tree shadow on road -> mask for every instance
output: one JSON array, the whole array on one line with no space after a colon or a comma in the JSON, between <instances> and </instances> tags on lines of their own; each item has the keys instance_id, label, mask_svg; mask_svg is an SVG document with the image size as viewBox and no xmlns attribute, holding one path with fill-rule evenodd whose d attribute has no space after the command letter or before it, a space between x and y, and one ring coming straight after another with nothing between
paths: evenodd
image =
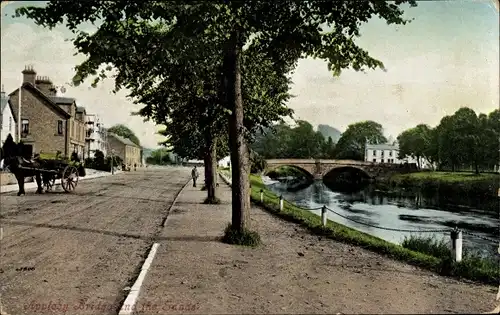
<instances>
[{"instance_id":1,"label":"tree shadow on road","mask_svg":"<svg viewBox=\"0 0 500 315\"><path fill-rule=\"evenodd\" d=\"M102 230L93 229L73 226L63 225L56 225L44 223L34 223L18 221L3 220L2 223L6 225L11 225L32 227L41 228L64 230L80 232L92 233L96 234L113 236L118 237L122 237L154 242L161 241L183 241L206 242L218 242L221 238L221 236L197 235L193 235L170 237L160 237L152 235L143 235L124 233Z\"/></svg>"}]
</instances>

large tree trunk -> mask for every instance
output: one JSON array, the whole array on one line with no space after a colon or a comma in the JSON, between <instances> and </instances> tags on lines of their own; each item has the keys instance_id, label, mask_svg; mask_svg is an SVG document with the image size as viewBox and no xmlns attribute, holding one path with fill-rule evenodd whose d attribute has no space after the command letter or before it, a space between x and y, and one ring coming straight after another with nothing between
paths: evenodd
<instances>
[{"instance_id":1,"label":"large tree trunk","mask_svg":"<svg viewBox=\"0 0 500 315\"><path fill-rule=\"evenodd\" d=\"M217 166L216 143L209 135L207 138L207 147L205 157L205 183L207 191L207 200L212 202L216 200L216 186Z\"/></svg>"},{"instance_id":2,"label":"large tree trunk","mask_svg":"<svg viewBox=\"0 0 500 315\"><path fill-rule=\"evenodd\" d=\"M209 167L210 169L209 165L211 165L211 164L208 158L209 156L208 154L204 154L203 158L204 162L204 185L202 190L205 190L207 186L207 183L208 179L210 176Z\"/></svg>"},{"instance_id":3,"label":"large tree trunk","mask_svg":"<svg viewBox=\"0 0 500 315\"><path fill-rule=\"evenodd\" d=\"M250 221L249 216L250 205L249 182L249 153L244 135L244 117L242 93L241 92L241 47L239 39L239 33L236 29L231 35L224 58L224 78L225 92L227 104L232 112L229 118L229 140L231 155L232 185L232 227L240 231L249 228Z\"/></svg>"}]
</instances>

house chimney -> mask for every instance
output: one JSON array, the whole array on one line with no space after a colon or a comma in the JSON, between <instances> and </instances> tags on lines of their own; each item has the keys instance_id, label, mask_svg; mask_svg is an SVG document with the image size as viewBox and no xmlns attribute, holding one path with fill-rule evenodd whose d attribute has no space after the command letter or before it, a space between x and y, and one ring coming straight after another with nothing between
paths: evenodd
<instances>
[{"instance_id":1,"label":"house chimney","mask_svg":"<svg viewBox=\"0 0 500 315\"><path fill-rule=\"evenodd\" d=\"M49 77L44 76L42 77L36 77L35 84L37 88L41 91L47 96L55 96L56 94L55 89L52 82Z\"/></svg>"},{"instance_id":2,"label":"house chimney","mask_svg":"<svg viewBox=\"0 0 500 315\"><path fill-rule=\"evenodd\" d=\"M36 73L36 72L31 65L27 65L29 66L25 66L25 68L22 72L23 76L23 83L30 83L34 85L35 85Z\"/></svg>"}]
</instances>

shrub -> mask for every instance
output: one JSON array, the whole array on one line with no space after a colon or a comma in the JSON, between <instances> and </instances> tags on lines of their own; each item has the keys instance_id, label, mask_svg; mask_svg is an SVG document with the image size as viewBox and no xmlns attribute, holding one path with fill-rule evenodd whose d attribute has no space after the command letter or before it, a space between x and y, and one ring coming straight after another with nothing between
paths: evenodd
<instances>
[{"instance_id":1,"label":"shrub","mask_svg":"<svg viewBox=\"0 0 500 315\"><path fill-rule=\"evenodd\" d=\"M122 162L121 158L117 156L112 156L114 157L109 156L105 158L104 157L103 153L101 151L97 150L94 156L94 158L89 158L85 159L85 167L93 169L102 171L111 172L111 161L113 158L113 165L114 167L119 166L123 163Z\"/></svg>"},{"instance_id":2,"label":"shrub","mask_svg":"<svg viewBox=\"0 0 500 315\"><path fill-rule=\"evenodd\" d=\"M267 167L267 163L265 159L257 153L254 151L253 150L250 154L251 172L252 173L260 173L266 169Z\"/></svg>"},{"instance_id":3,"label":"shrub","mask_svg":"<svg viewBox=\"0 0 500 315\"><path fill-rule=\"evenodd\" d=\"M228 224L224 232L224 235L222 239L223 242L229 244L246 246L255 247L260 245L261 241L260 237L258 233L254 231L245 230L241 231L237 229L233 228L231 224Z\"/></svg>"},{"instance_id":4,"label":"shrub","mask_svg":"<svg viewBox=\"0 0 500 315\"><path fill-rule=\"evenodd\" d=\"M434 237L427 237L411 236L409 237L405 237L401 245L406 248L440 258L444 258L450 256L451 254L450 246L442 239L438 239Z\"/></svg>"}]
</instances>

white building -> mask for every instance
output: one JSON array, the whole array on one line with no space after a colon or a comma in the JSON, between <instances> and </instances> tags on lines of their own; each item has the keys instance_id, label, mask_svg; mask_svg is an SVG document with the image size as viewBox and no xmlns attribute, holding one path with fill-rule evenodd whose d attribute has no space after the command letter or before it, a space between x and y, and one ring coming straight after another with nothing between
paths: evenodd
<instances>
[{"instance_id":1,"label":"white building","mask_svg":"<svg viewBox=\"0 0 500 315\"><path fill-rule=\"evenodd\" d=\"M411 157L407 157L403 159L398 159L399 149L399 145L395 142L392 144L366 144L365 153L365 161L369 162L378 163L400 164L409 163L414 163L418 165L417 160ZM426 161L421 161L421 167L424 168L428 166Z\"/></svg>"},{"instance_id":2,"label":"white building","mask_svg":"<svg viewBox=\"0 0 500 315\"><path fill-rule=\"evenodd\" d=\"M93 158L97 149L103 152L104 156L108 155L107 131L103 124L101 120L96 114L90 114L86 116L86 158Z\"/></svg>"},{"instance_id":3,"label":"white building","mask_svg":"<svg viewBox=\"0 0 500 315\"><path fill-rule=\"evenodd\" d=\"M380 163L391 163L398 164L405 163L405 161L399 160L398 157L399 148L397 144L366 144L365 151L365 161L369 162Z\"/></svg>"},{"instance_id":4,"label":"white building","mask_svg":"<svg viewBox=\"0 0 500 315\"><path fill-rule=\"evenodd\" d=\"M228 167L230 164L230 156L226 156L228 157L225 157L219 161L218 162L218 166L221 167Z\"/></svg>"},{"instance_id":5,"label":"white building","mask_svg":"<svg viewBox=\"0 0 500 315\"><path fill-rule=\"evenodd\" d=\"M4 143L8 135L10 133L16 143L17 136L16 133L16 122L12 110L12 108L9 103L9 99L4 91L2 86L0 105L0 132L1 146Z\"/></svg>"}]
</instances>

